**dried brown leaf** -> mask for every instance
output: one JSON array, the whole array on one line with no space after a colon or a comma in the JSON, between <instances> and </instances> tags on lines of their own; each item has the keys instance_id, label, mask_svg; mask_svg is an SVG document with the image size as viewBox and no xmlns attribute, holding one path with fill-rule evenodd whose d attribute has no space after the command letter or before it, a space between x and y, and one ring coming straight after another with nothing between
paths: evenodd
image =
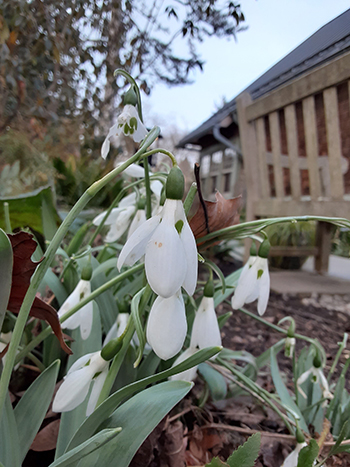
<instances>
[{"instance_id":1,"label":"dried brown leaf","mask_svg":"<svg viewBox=\"0 0 350 467\"><path fill-rule=\"evenodd\" d=\"M60 421L61 420L57 419L46 425L43 429L39 431L34 440L30 448L31 450L36 451L46 451L51 450L56 448L58 434L59 430Z\"/></svg>"},{"instance_id":2,"label":"dried brown leaf","mask_svg":"<svg viewBox=\"0 0 350 467\"><path fill-rule=\"evenodd\" d=\"M16 314L18 314L24 298L30 284L31 277L40 262L32 262L31 257L37 246L31 234L22 231L16 234L9 234L8 236L11 242L13 253L13 263L12 282L10 296L8 306L8 310ZM59 341L62 348L66 353L71 354L71 350L66 344L64 340L61 327L56 310L39 297L35 297L34 301L29 314L34 317L46 321L51 327Z\"/></svg>"},{"instance_id":3,"label":"dried brown leaf","mask_svg":"<svg viewBox=\"0 0 350 467\"><path fill-rule=\"evenodd\" d=\"M200 204L197 211L190 221L190 226L196 239L199 239L207 234L239 223L239 211L241 207L241 196L230 199L225 199L218 190L215 195L217 201L211 201L203 200L206 208L208 222L207 222L204 210L202 204Z\"/></svg>"}]
</instances>

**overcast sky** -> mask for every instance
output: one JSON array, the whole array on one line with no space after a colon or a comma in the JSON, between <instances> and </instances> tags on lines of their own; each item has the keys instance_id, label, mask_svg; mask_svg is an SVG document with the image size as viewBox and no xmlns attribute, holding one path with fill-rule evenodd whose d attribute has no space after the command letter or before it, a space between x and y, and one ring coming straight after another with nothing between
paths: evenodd
<instances>
[{"instance_id":1,"label":"overcast sky","mask_svg":"<svg viewBox=\"0 0 350 467\"><path fill-rule=\"evenodd\" d=\"M168 88L164 85L157 85L149 98L144 99L146 119L146 124L158 124L166 134L167 124L175 125L186 133L191 131L205 121L221 106L224 98L229 101L277 62L325 24L342 13L350 7L350 0L241 0L241 8L245 15L248 29L237 34L237 42L223 39L209 39L200 45L201 58L205 61L204 72L197 71L194 77L195 82L191 85Z\"/></svg>"}]
</instances>

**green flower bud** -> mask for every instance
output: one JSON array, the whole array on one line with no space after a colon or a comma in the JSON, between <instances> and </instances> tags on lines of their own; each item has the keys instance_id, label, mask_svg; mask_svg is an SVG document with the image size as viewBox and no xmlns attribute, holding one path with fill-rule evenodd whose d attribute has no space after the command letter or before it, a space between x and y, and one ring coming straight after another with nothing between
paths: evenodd
<instances>
[{"instance_id":1,"label":"green flower bud","mask_svg":"<svg viewBox=\"0 0 350 467\"><path fill-rule=\"evenodd\" d=\"M106 344L102 349L101 352L101 356L104 360L108 361L114 358L116 355L120 350L123 344L123 339L120 335L120 337L113 339Z\"/></svg>"},{"instance_id":2,"label":"green flower bud","mask_svg":"<svg viewBox=\"0 0 350 467\"><path fill-rule=\"evenodd\" d=\"M297 443L301 443L305 442L305 438L302 432L299 427L300 426L297 426L296 431L296 437Z\"/></svg>"},{"instance_id":3,"label":"green flower bud","mask_svg":"<svg viewBox=\"0 0 350 467\"><path fill-rule=\"evenodd\" d=\"M207 282L204 288L204 292L203 293L205 297L213 297L214 295L214 283L212 277L210 277Z\"/></svg>"},{"instance_id":4,"label":"green flower bud","mask_svg":"<svg viewBox=\"0 0 350 467\"><path fill-rule=\"evenodd\" d=\"M183 174L181 170L178 166L174 166L169 172L166 184L166 198L170 199L179 200L183 199L184 191L184 178Z\"/></svg>"},{"instance_id":5,"label":"green flower bud","mask_svg":"<svg viewBox=\"0 0 350 467\"><path fill-rule=\"evenodd\" d=\"M268 256L270 249L271 246L269 240L267 239L265 239L261 244L258 251L258 256L262 258L268 258Z\"/></svg>"},{"instance_id":6,"label":"green flower bud","mask_svg":"<svg viewBox=\"0 0 350 467\"><path fill-rule=\"evenodd\" d=\"M90 262L90 260L82 269L81 275L81 279L86 281L90 281L92 276L93 270L92 266Z\"/></svg>"},{"instance_id":7,"label":"green flower bud","mask_svg":"<svg viewBox=\"0 0 350 467\"><path fill-rule=\"evenodd\" d=\"M123 100L123 104L126 105L131 105L135 106L138 104L138 100L137 95L135 91L133 86L130 86L130 87L126 93L124 95Z\"/></svg>"},{"instance_id":8,"label":"green flower bud","mask_svg":"<svg viewBox=\"0 0 350 467\"><path fill-rule=\"evenodd\" d=\"M321 359L318 351L316 351L316 354L313 360L313 364L314 368L321 368L322 366L322 361Z\"/></svg>"},{"instance_id":9,"label":"green flower bud","mask_svg":"<svg viewBox=\"0 0 350 467\"><path fill-rule=\"evenodd\" d=\"M255 241L252 241L251 247L250 250L250 256L257 256L257 250Z\"/></svg>"}]
</instances>

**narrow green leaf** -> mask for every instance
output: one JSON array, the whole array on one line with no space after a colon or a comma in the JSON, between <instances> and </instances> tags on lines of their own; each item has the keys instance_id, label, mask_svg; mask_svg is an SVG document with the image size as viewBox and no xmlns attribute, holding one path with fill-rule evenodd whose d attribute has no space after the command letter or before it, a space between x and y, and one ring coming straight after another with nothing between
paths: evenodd
<instances>
[{"instance_id":1,"label":"narrow green leaf","mask_svg":"<svg viewBox=\"0 0 350 467\"><path fill-rule=\"evenodd\" d=\"M343 425L341 429L338 437L335 444L331 449L329 453L329 456L342 452L342 451L338 449L343 447L344 446L340 446L342 442L346 437L348 433L348 430L349 420L346 420ZM350 445L348 445L347 448L350 449Z\"/></svg>"},{"instance_id":2,"label":"narrow green leaf","mask_svg":"<svg viewBox=\"0 0 350 467\"><path fill-rule=\"evenodd\" d=\"M8 394L7 394L4 407L2 414L0 418L0 461L7 467L20 467L21 464L18 435L16 422L11 402Z\"/></svg>"},{"instance_id":3,"label":"narrow green leaf","mask_svg":"<svg viewBox=\"0 0 350 467\"><path fill-rule=\"evenodd\" d=\"M300 452L299 454L297 467L313 467L315 461L317 457L319 451L319 447L317 443L314 439L310 439L309 445L304 447Z\"/></svg>"},{"instance_id":4,"label":"narrow green leaf","mask_svg":"<svg viewBox=\"0 0 350 467\"><path fill-rule=\"evenodd\" d=\"M227 464L231 467L253 467L257 458L259 454L261 439L261 433L255 433L241 446L235 451L233 453L227 460Z\"/></svg>"},{"instance_id":5,"label":"narrow green leaf","mask_svg":"<svg viewBox=\"0 0 350 467\"><path fill-rule=\"evenodd\" d=\"M307 433L308 433L308 428L303 416L300 410L290 395L284 383L280 374L278 365L276 357L276 350L272 348L270 349L271 369L271 373L274 384L277 392L285 409L294 417L292 418L298 417L299 427Z\"/></svg>"},{"instance_id":6,"label":"narrow green leaf","mask_svg":"<svg viewBox=\"0 0 350 467\"><path fill-rule=\"evenodd\" d=\"M147 287L142 288L133 298L131 302L131 315L134 322L135 327L139 343L137 358L134 364L135 369L139 364L143 355L143 351L146 343L146 339L143 325L142 325L139 312L139 307L140 301Z\"/></svg>"},{"instance_id":7,"label":"narrow green leaf","mask_svg":"<svg viewBox=\"0 0 350 467\"><path fill-rule=\"evenodd\" d=\"M225 378L218 372L207 364L206 363L202 363L198 366L198 370L208 385L212 399L216 401L225 399L227 392L227 384Z\"/></svg>"},{"instance_id":8,"label":"narrow green leaf","mask_svg":"<svg viewBox=\"0 0 350 467\"><path fill-rule=\"evenodd\" d=\"M11 243L8 237L4 231L0 228L0 262L1 266L0 271L0 330L1 332L2 325L6 312L11 289L12 279L13 257L13 253Z\"/></svg>"},{"instance_id":9,"label":"narrow green leaf","mask_svg":"<svg viewBox=\"0 0 350 467\"><path fill-rule=\"evenodd\" d=\"M101 349L101 342L102 338L101 333L101 326L98 308L94 301L93 308L93 323L91 332L89 336L86 340L82 339L79 328L72 331L72 336L73 340L71 346L73 353L68 359L67 371L76 360L82 356L99 350ZM75 409L68 412L62 413L55 455L55 460L62 456L74 434L76 431L86 418L86 411L89 397L89 393L86 400Z\"/></svg>"},{"instance_id":10,"label":"narrow green leaf","mask_svg":"<svg viewBox=\"0 0 350 467\"><path fill-rule=\"evenodd\" d=\"M57 459L52 463L51 463L49 467L66 467L74 465L79 461L103 446L104 446L116 437L121 431L121 427L109 429L104 429L88 440Z\"/></svg>"},{"instance_id":11,"label":"narrow green leaf","mask_svg":"<svg viewBox=\"0 0 350 467\"><path fill-rule=\"evenodd\" d=\"M222 347L211 347L199 351L183 362L169 369L135 382L117 391L106 399L84 422L75 434L68 448L71 449L84 441L88 438L95 432L97 427L112 414L115 409L119 406L121 402L136 392L141 390L149 385L166 379L175 374L182 372L207 360L220 351Z\"/></svg>"},{"instance_id":12,"label":"narrow green leaf","mask_svg":"<svg viewBox=\"0 0 350 467\"><path fill-rule=\"evenodd\" d=\"M192 388L193 384L182 381L169 381L149 388L137 394L126 402L114 412L110 418L103 423L102 428L112 428L117 425L122 428L121 433L100 451L99 449L98 463L96 463L96 456L94 456L93 464L89 463L89 457L83 462L84 467L91 467L96 465L107 466L114 465L117 458L119 466L127 467L142 443L164 417Z\"/></svg>"},{"instance_id":13,"label":"narrow green leaf","mask_svg":"<svg viewBox=\"0 0 350 467\"><path fill-rule=\"evenodd\" d=\"M17 426L19 442L17 448L22 463L38 431L45 416L51 401L55 386L60 364L60 360L56 360L37 378L25 392L14 410L14 414Z\"/></svg>"}]
</instances>

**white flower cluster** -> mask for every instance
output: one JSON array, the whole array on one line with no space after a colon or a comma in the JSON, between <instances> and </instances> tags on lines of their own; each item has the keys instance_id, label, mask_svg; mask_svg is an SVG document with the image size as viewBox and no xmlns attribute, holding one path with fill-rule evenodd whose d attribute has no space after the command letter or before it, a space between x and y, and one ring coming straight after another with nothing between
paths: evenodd
<instances>
[{"instance_id":1,"label":"white flower cluster","mask_svg":"<svg viewBox=\"0 0 350 467\"><path fill-rule=\"evenodd\" d=\"M148 282L153 291L158 295L151 309L147 326L147 340L156 354L165 361L177 354L181 349L186 336L187 326L184 303L181 291L182 286L190 296L194 293L197 281L197 251L195 239L187 221L183 206L182 201L177 199L166 199L162 211L145 222L133 233L126 243L120 254L117 265L120 270L123 265L131 266L142 257L145 256L145 269Z\"/></svg>"}]
</instances>

